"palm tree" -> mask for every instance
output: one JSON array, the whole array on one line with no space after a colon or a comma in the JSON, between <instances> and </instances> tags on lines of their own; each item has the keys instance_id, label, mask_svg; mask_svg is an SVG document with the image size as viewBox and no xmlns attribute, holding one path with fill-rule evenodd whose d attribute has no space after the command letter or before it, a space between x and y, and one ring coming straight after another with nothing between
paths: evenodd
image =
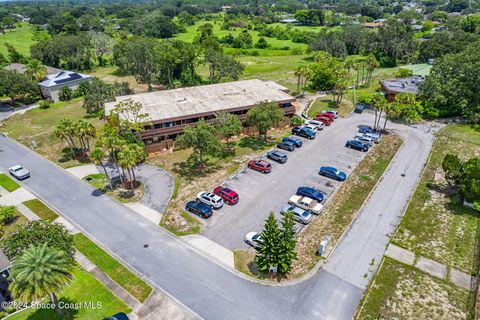
<instances>
[{"instance_id":1,"label":"palm tree","mask_svg":"<svg viewBox=\"0 0 480 320\"><path fill-rule=\"evenodd\" d=\"M78 136L83 149L89 151L90 149L90 142L89 138L95 137L96 133L96 129L90 122L82 120L79 120L75 125L75 129Z\"/></svg>"},{"instance_id":2,"label":"palm tree","mask_svg":"<svg viewBox=\"0 0 480 320\"><path fill-rule=\"evenodd\" d=\"M95 164L100 165L101 165L107 178L109 182L110 189L113 191L113 186L110 178L108 174L105 166L103 162L103 160L105 157L105 153L101 148L97 147L90 152L90 158Z\"/></svg>"},{"instance_id":3,"label":"palm tree","mask_svg":"<svg viewBox=\"0 0 480 320\"><path fill-rule=\"evenodd\" d=\"M75 126L70 119L62 119L56 126L54 130L54 134L59 138L63 139L66 141L70 148L72 153L72 157L75 157L75 150L77 149L74 138L75 136L76 131Z\"/></svg>"},{"instance_id":4,"label":"palm tree","mask_svg":"<svg viewBox=\"0 0 480 320\"><path fill-rule=\"evenodd\" d=\"M37 60L38 59L34 59L29 61L26 67L26 72L33 80L37 81L41 81L47 74L47 68L43 65L42 65L41 61Z\"/></svg>"},{"instance_id":5,"label":"palm tree","mask_svg":"<svg viewBox=\"0 0 480 320\"><path fill-rule=\"evenodd\" d=\"M99 144L109 151L109 155L113 161L118 171L119 169L119 165L117 159L117 154L122 148L125 144L125 141L121 138L119 134L118 129L111 126L106 125L102 129L98 142L98 146ZM122 184L124 183L123 178L123 174L119 172L120 179Z\"/></svg>"},{"instance_id":6,"label":"palm tree","mask_svg":"<svg viewBox=\"0 0 480 320\"><path fill-rule=\"evenodd\" d=\"M132 173L133 169L133 167L137 165L137 156L136 152L132 146L133 145L126 145L118 154L118 162L120 166L124 169L126 169L130 179L131 189L133 192L134 188L134 177Z\"/></svg>"},{"instance_id":7,"label":"palm tree","mask_svg":"<svg viewBox=\"0 0 480 320\"><path fill-rule=\"evenodd\" d=\"M18 258L14 260L11 270L11 275L14 280L8 287L15 298L28 303L41 300L49 295L56 311L60 317L63 311L59 308L57 295L67 286L71 283L72 279L73 261L66 253L60 250L49 247L45 243L36 247L32 245Z\"/></svg>"}]
</instances>

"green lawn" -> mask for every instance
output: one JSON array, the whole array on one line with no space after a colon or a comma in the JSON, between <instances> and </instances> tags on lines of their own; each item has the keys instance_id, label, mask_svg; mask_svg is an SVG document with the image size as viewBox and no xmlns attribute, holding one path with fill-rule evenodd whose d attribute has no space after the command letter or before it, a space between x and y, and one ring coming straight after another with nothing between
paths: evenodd
<instances>
[{"instance_id":1,"label":"green lawn","mask_svg":"<svg viewBox=\"0 0 480 320\"><path fill-rule=\"evenodd\" d=\"M77 266L73 274L74 278L72 284L64 290L60 297L60 301L71 303L79 303L82 307L75 310L65 310L66 314L62 319L72 319L81 320L102 319L119 312L129 313L131 311L128 306L111 292L100 282L87 272ZM41 309L27 309L9 317L8 320L61 320L53 310ZM98 308L89 308L82 304L92 302L95 307L98 302Z\"/></svg>"},{"instance_id":2,"label":"green lawn","mask_svg":"<svg viewBox=\"0 0 480 320\"><path fill-rule=\"evenodd\" d=\"M346 116L354 109L353 103L345 98L341 102L338 107L334 105L333 100L332 102L333 96L329 94L324 97L318 98L314 101L308 112L308 116L313 118L319 113L323 110L328 109L338 110L340 116Z\"/></svg>"},{"instance_id":3,"label":"green lawn","mask_svg":"<svg viewBox=\"0 0 480 320\"><path fill-rule=\"evenodd\" d=\"M1 186L9 192L12 192L19 188L20 186L8 176L5 174L0 174L0 186Z\"/></svg>"},{"instance_id":4,"label":"green lawn","mask_svg":"<svg viewBox=\"0 0 480 320\"><path fill-rule=\"evenodd\" d=\"M37 199L26 201L22 203L31 210L38 216L43 220L50 222L54 221L57 217L58 219L58 214L57 214L42 202L41 201Z\"/></svg>"},{"instance_id":5,"label":"green lawn","mask_svg":"<svg viewBox=\"0 0 480 320\"><path fill-rule=\"evenodd\" d=\"M177 34L174 39L183 41L188 42L192 42L197 34L197 29L201 26L207 23L211 23L213 26L213 32L217 37L222 38L230 33L234 36L236 36L244 30L238 27L234 30L221 30L221 21L210 21L200 20L195 25L186 27L186 32ZM265 37L266 41L271 47L271 49L280 49L285 47L289 47L291 49L295 48L303 50L306 50L307 45L302 43L295 43L290 40L279 40L275 38ZM258 41L259 37L258 32L256 31L249 30L254 44ZM316 32L316 29L311 30ZM309 28L308 26L303 28Z\"/></svg>"},{"instance_id":6,"label":"green lawn","mask_svg":"<svg viewBox=\"0 0 480 320\"><path fill-rule=\"evenodd\" d=\"M151 287L119 262L99 247L92 241L82 234L76 234L74 237L75 248L83 254L94 263L111 278L141 302L145 301L146 299L152 291Z\"/></svg>"},{"instance_id":7,"label":"green lawn","mask_svg":"<svg viewBox=\"0 0 480 320\"><path fill-rule=\"evenodd\" d=\"M34 27L25 22L23 22L19 27L13 30L6 30L5 34L0 34L0 53L6 57L8 56L8 52L6 46L5 48L4 43L8 43L15 47L18 52L25 56L30 56L30 47L42 38L46 37L46 31L40 32L35 32Z\"/></svg>"},{"instance_id":8,"label":"green lawn","mask_svg":"<svg viewBox=\"0 0 480 320\"><path fill-rule=\"evenodd\" d=\"M480 132L477 128L467 125L450 125L437 134L437 138L434 144L429 162L404 217L392 242L398 245L413 251L418 254L470 273L474 271L475 234L480 215L477 211L466 207L461 204L458 195L452 192L444 179L444 175L441 166L444 156L448 153L458 153L461 158L466 159L475 156L480 156Z\"/></svg>"},{"instance_id":9,"label":"green lawn","mask_svg":"<svg viewBox=\"0 0 480 320\"><path fill-rule=\"evenodd\" d=\"M66 168L82 164L77 160L72 160L70 152L66 149L68 143L54 136L54 131L55 125L61 120L65 118L75 121L82 119L92 122L97 127L103 122L95 116L88 116L82 105L82 97L66 102L53 103L51 107L47 109L36 108L28 111L23 114L17 114L4 121L4 125L0 130L2 132L6 132L12 138L18 141L28 147L33 149L50 160L58 163Z\"/></svg>"}]
</instances>

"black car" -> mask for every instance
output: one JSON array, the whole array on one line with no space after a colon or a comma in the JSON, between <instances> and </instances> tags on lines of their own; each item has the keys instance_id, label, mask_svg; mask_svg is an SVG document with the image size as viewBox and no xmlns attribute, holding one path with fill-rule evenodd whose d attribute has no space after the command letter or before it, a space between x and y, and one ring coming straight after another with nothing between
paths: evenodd
<instances>
[{"instance_id":1,"label":"black car","mask_svg":"<svg viewBox=\"0 0 480 320\"><path fill-rule=\"evenodd\" d=\"M283 141L277 144L277 146L278 148L290 151L294 151L295 149L296 148L294 143L292 142L287 141Z\"/></svg>"},{"instance_id":2,"label":"black car","mask_svg":"<svg viewBox=\"0 0 480 320\"><path fill-rule=\"evenodd\" d=\"M274 150L267 153L267 158L268 158L280 163L286 163L288 159L287 155L284 153L278 150Z\"/></svg>"},{"instance_id":3,"label":"black car","mask_svg":"<svg viewBox=\"0 0 480 320\"><path fill-rule=\"evenodd\" d=\"M186 206L185 208L187 211L197 215L205 219L206 219L212 216L212 209L206 204L197 200L193 201L189 201Z\"/></svg>"},{"instance_id":4,"label":"black car","mask_svg":"<svg viewBox=\"0 0 480 320\"><path fill-rule=\"evenodd\" d=\"M292 134L293 134L307 138L311 140L315 139L316 135L316 133L310 129L305 127L295 127L293 128L292 129Z\"/></svg>"},{"instance_id":5,"label":"black car","mask_svg":"<svg viewBox=\"0 0 480 320\"><path fill-rule=\"evenodd\" d=\"M348 140L345 146L348 148L350 148L365 152L369 150L369 145L358 140Z\"/></svg>"}]
</instances>

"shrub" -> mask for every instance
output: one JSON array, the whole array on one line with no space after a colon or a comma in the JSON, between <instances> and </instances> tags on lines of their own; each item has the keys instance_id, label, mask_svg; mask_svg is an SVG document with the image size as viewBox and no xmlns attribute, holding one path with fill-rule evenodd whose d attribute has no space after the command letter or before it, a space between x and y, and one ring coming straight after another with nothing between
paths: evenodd
<instances>
[{"instance_id":1,"label":"shrub","mask_svg":"<svg viewBox=\"0 0 480 320\"><path fill-rule=\"evenodd\" d=\"M41 100L39 103L39 108L42 109L46 109L50 108L51 105L50 101L46 100Z\"/></svg>"},{"instance_id":2,"label":"shrub","mask_svg":"<svg viewBox=\"0 0 480 320\"><path fill-rule=\"evenodd\" d=\"M73 92L69 87L65 86L61 88L59 95L59 100L62 101L67 101L71 100L73 96Z\"/></svg>"}]
</instances>

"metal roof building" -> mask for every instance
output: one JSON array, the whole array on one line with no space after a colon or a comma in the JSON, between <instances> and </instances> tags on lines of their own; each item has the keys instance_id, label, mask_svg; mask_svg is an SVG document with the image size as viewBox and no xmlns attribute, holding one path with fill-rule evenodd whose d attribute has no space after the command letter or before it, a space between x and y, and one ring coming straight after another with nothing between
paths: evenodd
<instances>
[{"instance_id":1,"label":"metal roof building","mask_svg":"<svg viewBox=\"0 0 480 320\"><path fill-rule=\"evenodd\" d=\"M142 132L142 139L148 144L175 138L186 126L193 125L201 119L208 121L214 119L216 114L220 112L227 112L235 114L242 120L247 112L252 106L265 101L278 103L280 107L284 108L286 115L293 115L296 109L292 104L296 99L289 94L289 89L275 82L253 79L240 81L166 90L117 97L115 101L106 103L105 108L105 115L108 116L117 103L126 99L131 99L142 104L141 113L148 115L148 119L153 125L146 127L146 132Z\"/></svg>"}]
</instances>

